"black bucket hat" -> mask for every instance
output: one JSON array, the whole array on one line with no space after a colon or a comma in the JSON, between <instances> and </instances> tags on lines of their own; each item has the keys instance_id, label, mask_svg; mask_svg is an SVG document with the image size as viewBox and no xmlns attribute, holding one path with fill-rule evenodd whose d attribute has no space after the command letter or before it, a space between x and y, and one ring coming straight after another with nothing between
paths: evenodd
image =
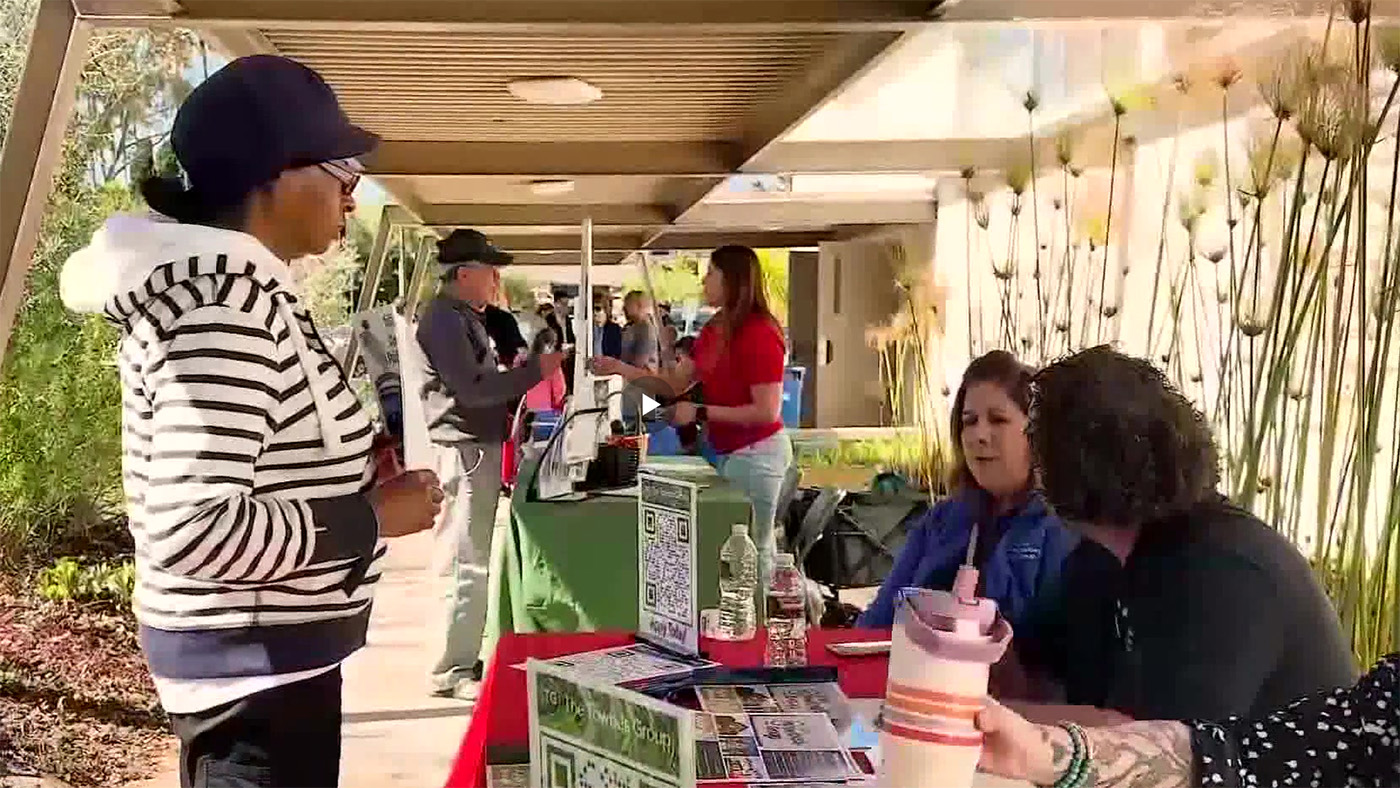
<instances>
[{"instance_id":1,"label":"black bucket hat","mask_svg":"<svg viewBox=\"0 0 1400 788\"><path fill-rule=\"evenodd\" d=\"M357 158L372 152L380 142L378 136L351 123L330 87L317 72L293 60L281 56L257 55L236 59L198 85L179 108L171 132L171 145L181 167L186 189L207 206L234 205L254 189L273 180L283 171L332 161Z\"/></svg>"},{"instance_id":2,"label":"black bucket hat","mask_svg":"<svg viewBox=\"0 0 1400 788\"><path fill-rule=\"evenodd\" d=\"M497 247L485 234L473 229L456 229L447 237L438 242L438 260L444 276L448 275L457 267L473 263L500 267L509 265L513 260L513 256Z\"/></svg>"}]
</instances>

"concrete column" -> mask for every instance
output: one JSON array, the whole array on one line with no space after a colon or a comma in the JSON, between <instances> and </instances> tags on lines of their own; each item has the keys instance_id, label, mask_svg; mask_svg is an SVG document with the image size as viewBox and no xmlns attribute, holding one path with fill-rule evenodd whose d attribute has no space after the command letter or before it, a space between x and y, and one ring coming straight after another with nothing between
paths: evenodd
<instances>
[{"instance_id":1,"label":"concrete column","mask_svg":"<svg viewBox=\"0 0 1400 788\"><path fill-rule=\"evenodd\" d=\"M867 344L867 329L887 322L899 307L893 247L901 246L909 260L919 259L932 266L932 226L877 232L857 240L822 244L818 268L817 349L818 364L813 407L815 427L881 426L887 395L885 384L881 379L878 353Z\"/></svg>"},{"instance_id":2,"label":"concrete column","mask_svg":"<svg viewBox=\"0 0 1400 788\"><path fill-rule=\"evenodd\" d=\"M71 0L41 0L23 73L17 89L10 125L0 153L0 363L3 358L23 295L26 276L30 268L54 174L61 159L65 129L70 116L90 34L90 26L78 20Z\"/></svg>"}]
</instances>

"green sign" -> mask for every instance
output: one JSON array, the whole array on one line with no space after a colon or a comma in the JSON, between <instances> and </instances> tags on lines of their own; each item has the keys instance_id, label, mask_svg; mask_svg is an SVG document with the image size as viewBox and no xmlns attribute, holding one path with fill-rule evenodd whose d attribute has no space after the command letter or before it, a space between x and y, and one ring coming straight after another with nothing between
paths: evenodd
<instances>
[{"instance_id":1,"label":"green sign","mask_svg":"<svg viewBox=\"0 0 1400 788\"><path fill-rule=\"evenodd\" d=\"M585 686L555 675L538 672L533 698L535 717L541 730L554 732L599 749L625 762L640 765L679 782L681 774L682 741L679 718L630 700L625 690L603 690Z\"/></svg>"}]
</instances>

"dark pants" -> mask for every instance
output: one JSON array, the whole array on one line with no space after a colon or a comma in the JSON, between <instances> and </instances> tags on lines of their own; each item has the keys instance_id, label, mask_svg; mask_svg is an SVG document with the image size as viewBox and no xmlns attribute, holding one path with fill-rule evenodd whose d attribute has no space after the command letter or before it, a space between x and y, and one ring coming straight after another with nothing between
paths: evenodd
<instances>
[{"instance_id":1,"label":"dark pants","mask_svg":"<svg viewBox=\"0 0 1400 788\"><path fill-rule=\"evenodd\" d=\"M270 689L199 713L170 715L173 729L180 741L181 788L336 788L339 774L342 676L339 666L333 670L299 682Z\"/></svg>"}]
</instances>

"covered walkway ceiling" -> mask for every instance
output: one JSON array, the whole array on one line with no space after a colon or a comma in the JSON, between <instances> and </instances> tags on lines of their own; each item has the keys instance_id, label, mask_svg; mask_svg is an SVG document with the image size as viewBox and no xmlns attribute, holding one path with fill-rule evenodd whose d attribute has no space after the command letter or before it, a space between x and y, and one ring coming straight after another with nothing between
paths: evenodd
<instances>
[{"instance_id":1,"label":"covered walkway ceiling","mask_svg":"<svg viewBox=\"0 0 1400 788\"><path fill-rule=\"evenodd\" d=\"M708 248L728 240L759 246L803 246L859 233L873 226L927 222L933 217L933 187L890 195L727 194L726 180L735 174L848 173L954 173L966 165L994 171L1025 147L1018 129L999 137L924 140L792 141L783 139L828 102L863 79L890 79L902 52L919 49L938 28L1038 23L1088 25L1168 19L1239 22L1248 13L1269 17L1320 14L1330 0L1168 0L1155 4L1096 0L72 0L81 15L95 24L176 24L196 28L233 56L272 51L296 58L319 70L334 86L352 117L386 139L368 171L417 221L436 230L467 225L485 230L527 262L576 261L580 220L593 217L600 263L621 260L634 249ZM526 104L506 88L515 78L574 76L602 89L602 99L585 107ZM1107 134L1101 113L1073 123ZM572 191L560 194L537 181L572 181Z\"/></svg>"},{"instance_id":2,"label":"covered walkway ceiling","mask_svg":"<svg viewBox=\"0 0 1400 788\"><path fill-rule=\"evenodd\" d=\"M968 166L1000 170L1023 142L1020 128L977 135L914 139L848 134L840 141L790 134L853 85L897 79L911 52L946 31L1004 31L1047 25L1095 32L1151 20L1215 26L1204 39L1189 28L1171 46L1202 58L1239 44L1220 24L1224 20L1250 44L1253 22L1325 15L1334 0L771 0L42 0L0 167L0 350L6 345L32 255L89 35L96 27L173 26L192 28L233 55L278 51L318 68L336 88L353 118L386 138L370 170L408 213L405 217L435 229L476 225L535 262L567 262L585 215L594 219L599 248L618 261L634 249L706 248L728 240L759 246L807 245L882 225L917 223L932 219L935 181L892 193L735 194L732 175L903 172L935 177ZM602 99L588 106L545 106L519 101L506 87L512 79L563 76L580 78L602 90ZM1103 101L1063 121L1089 136L1106 134ZM977 84L945 110L954 117L974 110L985 98ZM567 194L530 185L538 180L573 180ZM1376 13L1400 14L1400 0L1376 1Z\"/></svg>"}]
</instances>

